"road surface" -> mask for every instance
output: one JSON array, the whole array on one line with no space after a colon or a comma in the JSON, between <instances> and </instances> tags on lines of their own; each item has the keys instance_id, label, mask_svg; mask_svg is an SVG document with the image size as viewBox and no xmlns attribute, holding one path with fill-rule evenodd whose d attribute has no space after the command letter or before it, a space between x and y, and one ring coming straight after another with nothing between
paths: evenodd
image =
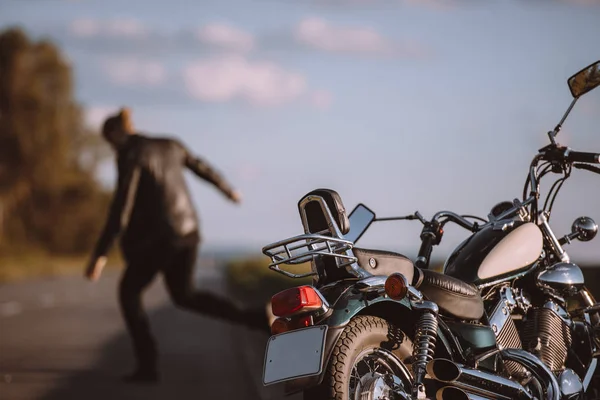
<instances>
[{"instance_id":1,"label":"road surface","mask_svg":"<svg viewBox=\"0 0 600 400\"><path fill-rule=\"evenodd\" d=\"M299 400L299 396L284 397L279 388L263 388L261 384L262 366L266 333L252 331L174 308L169 301L161 279L157 280L145 295L144 301L149 311L152 327L159 344L162 381L159 385L132 386L121 383L118 377L129 372L133 364L129 340L125 333L116 298L117 273L111 272L105 274L98 283L90 283L77 276L31 281L8 285L0 285L0 400L55 400L184 399ZM218 291L223 289L223 281L208 269L202 287Z\"/></svg>"}]
</instances>

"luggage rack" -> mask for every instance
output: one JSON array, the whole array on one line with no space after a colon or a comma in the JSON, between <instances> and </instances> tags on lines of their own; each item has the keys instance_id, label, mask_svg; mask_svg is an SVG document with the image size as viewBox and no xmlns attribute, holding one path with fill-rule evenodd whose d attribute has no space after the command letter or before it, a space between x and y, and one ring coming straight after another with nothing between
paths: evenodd
<instances>
[{"instance_id":1,"label":"luggage rack","mask_svg":"<svg viewBox=\"0 0 600 400\"><path fill-rule=\"evenodd\" d=\"M284 270L279 267L282 264L296 265L311 261L317 256L331 256L336 258L336 261L341 260L342 264L338 263L338 267L342 267L350 265L357 262L357 258L344 253L353 248L353 242L343 239L324 235L332 233L328 230L324 230L319 232L300 235L279 241L266 246L262 250L263 253L271 258L272 262L269 266L269 268L288 277L295 278L300 278L317 275L314 271L309 273L299 274L295 274Z\"/></svg>"}]
</instances>

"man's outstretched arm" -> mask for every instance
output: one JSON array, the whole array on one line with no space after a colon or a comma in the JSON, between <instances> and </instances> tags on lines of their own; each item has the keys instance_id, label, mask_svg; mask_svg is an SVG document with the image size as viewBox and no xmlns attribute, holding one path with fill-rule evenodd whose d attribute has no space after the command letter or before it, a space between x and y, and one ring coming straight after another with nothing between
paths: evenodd
<instances>
[{"instance_id":1,"label":"man's outstretched arm","mask_svg":"<svg viewBox=\"0 0 600 400\"><path fill-rule=\"evenodd\" d=\"M130 162L126 163L120 163L117 187L111 203L106 223L100 236L97 242L89 264L86 271L86 276L93 280L98 278L106 262L106 256L111 247L115 239L128 224L130 218L139 181L140 173L139 167Z\"/></svg>"},{"instance_id":2,"label":"man's outstretched arm","mask_svg":"<svg viewBox=\"0 0 600 400\"><path fill-rule=\"evenodd\" d=\"M182 145L184 152L184 162L186 167L192 171L199 177L211 183L221 191L226 196L231 200L237 203L241 201L240 193L232 188L222 175L217 172L208 162L197 156L192 154Z\"/></svg>"}]
</instances>

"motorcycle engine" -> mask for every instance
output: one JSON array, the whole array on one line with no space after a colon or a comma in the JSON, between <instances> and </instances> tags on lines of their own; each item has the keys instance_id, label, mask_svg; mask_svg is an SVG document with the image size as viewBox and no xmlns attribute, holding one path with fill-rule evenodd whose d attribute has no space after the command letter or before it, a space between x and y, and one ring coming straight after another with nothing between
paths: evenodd
<instances>
[{"instance_id":1,"label":"motorcycle engine","mask_svg":"<svg viewBox=\"0 0 600 400\"><path fill-rule=\"evenodd\" d=\"M522 349L522 341L514 321L511 315L513 310L517 307L520 293L509 287L504 287L499 290L499 298L492 311L490 320L491 326L496 336L497 344L502 348L511 348ZM522 365L512 361L505 361L505 367L511 376L519 377L523 377L526 372Z\"/></svg>"},{"instance_id":2,"label":"motorcycle engine","mask_svg":"<svg viewBox=\"0 0 600 400\"><path fill-rule=\"evenodd\" d=\"M521 336L524 350L531 352L540 358L548 368L554 372L562 370L567 357L567 353L572 344L571 331L569 325L570 321L566 312L563 308L553 301L548 301L543 307L535 308L530 308L523 322L523 328Z\"/></svg>"}]
</instances>

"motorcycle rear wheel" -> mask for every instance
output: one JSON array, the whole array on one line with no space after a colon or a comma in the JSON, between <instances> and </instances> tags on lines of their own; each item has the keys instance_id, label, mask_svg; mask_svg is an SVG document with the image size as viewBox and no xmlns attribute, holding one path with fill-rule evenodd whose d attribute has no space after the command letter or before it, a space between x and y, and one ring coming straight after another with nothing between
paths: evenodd
<instances>
[{"instance_id":1,"label":"motorcycle rear wheel","mask_svg":"<svg viewBox=\"0 0 600 400\"><path fill-rule=\"evenodd\" d=\"M348 323L334 347L322 383L318 386L305 391L303 395L305 400L351 400L360 399L362 392L373 390L392 389L397 392L410 394L411 375L405 364L392 352L397 350L399 341L404 337L404 333L392 324L380 317L362 315L354 318ZM405 359L411 354L404 354Z\"/></svg>"}]
</instances>

